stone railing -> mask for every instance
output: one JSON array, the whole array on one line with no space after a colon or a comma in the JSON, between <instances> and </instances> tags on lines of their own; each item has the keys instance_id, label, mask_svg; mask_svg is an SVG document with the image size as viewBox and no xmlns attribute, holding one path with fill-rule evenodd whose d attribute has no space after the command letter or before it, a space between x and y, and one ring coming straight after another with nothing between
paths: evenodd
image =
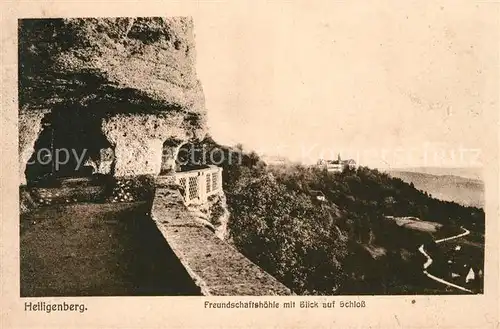
<instances>
[{"instance_id":1,"label":"stone railing","mask_svg":"<svg viewBox=\"0 0 500 329\"><path fill-rule=\"evenodd\" d=\"M180 185L182 189L182 194L186 204L202 204L207 202L209 196L222 193L222 167L210 166L212 167L207 168L182 172L178 172L161 177L163 182L168 183L174 183Z\"/></svg>"},{"instance_id":2,"label":"stone railing","mask_svg":"<svg viewBox=\"0 0 500 329\"><path fill-rule=\"evenodd\" d=\"M192 204L202 204L206 202L209 196L222 192L222 168L214 166L205 169L159 175L156 181L156 187L151 212L151 216L166 241L193 281L200 289L201 294L208 296L219 295L230 296L251 295L255 296L272 295L292 295L292 291L236 250L233 246L217 237L212 230L208 229L205 223L200 222L186 206Z\"/></svg>"},{"instance_id":3,"label":"stone railing","mask_svg":"<svg viewBox=\"0 0 500 329\"><path fill-rule=\"evenodd\" d=\"M197 221L182 202L183 197L178 189L171 186L164 187L160 185L156 188L151 213L152 218L168 244L193 281L200 289L201 294L207 296L257 296L280 295L293 295L292 291L243 255L227 242L220 239L201 222Z\"/></svg>"}]
</instances>

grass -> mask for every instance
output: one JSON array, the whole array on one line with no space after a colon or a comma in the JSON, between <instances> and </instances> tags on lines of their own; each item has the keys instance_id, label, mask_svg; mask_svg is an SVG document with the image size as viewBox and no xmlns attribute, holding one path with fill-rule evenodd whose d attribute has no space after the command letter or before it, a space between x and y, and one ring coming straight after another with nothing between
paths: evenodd
<instances>
[{"instance_id":1,"label":"grass","mask_svg":"<svg viewBox=\"0 0 500 329\"><path fill-rule=\"evenodd\" d=\"M434 222L424 221L416 219L405 218L400 218L396 217L391 219L394 220L398 226L401 226L410 229L418 230L419 231L432 233L436 232L442 225L438 223Z\"/></svg>"},{"instance_id":2,"label":"grass","mask_svg":"<svg viewBox=\"0 0 500 329\"><path fill-rule=\"evenodd\" d=\"M150 207L145 201L132 203L83 203L45 206L22 216L20 230L21 296L122 296L153 295L200 295L199 291L157 229L148 214Z\"/></svg>"}]
</instances>

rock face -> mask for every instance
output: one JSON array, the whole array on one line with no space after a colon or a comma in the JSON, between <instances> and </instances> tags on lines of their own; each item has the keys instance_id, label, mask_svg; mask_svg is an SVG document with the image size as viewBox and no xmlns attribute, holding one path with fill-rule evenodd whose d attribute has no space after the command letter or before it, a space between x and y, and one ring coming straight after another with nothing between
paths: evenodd
<instances>
[{"instance_id":1,"label":"rock face","mask_svg":"<svg viewBox=\"0 0 500 329\"><path fill-rule=\"evenodd\" d=\"M38 206L37 205L28 191L26 191L22 186L20 192L19 197L20 201L20 205L19 209L21 214L26 213L36 208Z\"/></svg>"},{"instance_id":2,"label":"rock face","mask_svg":"<svg viewBox=\"0 0 500 329\"><path fill-rule=\"evenodd\" d=\"M172 162L174 157L177 152L168 153L163 151L163 145L165 141L177 141L178 145L182 141L191 140L203 136L203 129L194 129L186 122L182 116L165 116L162 114L139 114L127 115L120 114L111 117L103 121L103 131L108 140L115 146L114 153L115 161L114 176L127 176L141 174L150 174L155 175L159 174L162 167L162 162Z\"/></svg>"},{"instance_id":3,"label":"rock face","mask_svg":"<svg viewBox=\"0 0 500 329\"><path fill-rule=\"evenodd\" d=\"M19 173L20 185L26 185L25 169L28 161L33 153L35 143L42 129L42 120L48 111L46 110L37 110L39 111L27 112L22 112L19 114L18 127L20 133L19 136Z\"/></svg>"},{"instance_id":4,"label":"rock face","mask_svg":"<svg viewBox=\"0 0 500 329\"><path fill-rule=\"evenodd\" d=\"M106 175L111 173L113 162L114 156L114 152L112 148L104 148L100 150L99 154L94 156L95 160L91 157L88 158L84 165L92 167L93 173Z\"/></svg>"},{"instance_id":5,"label":"rock face","mask_svg":"<svg viewBox=\"0 0 500 329\"><path fill-rule=\"evenodd\" d=\"M226 197L224 193L223 193L209 198L208 203L209 203L208 212L208 216L210 221L216 230L216 236L223 240L228 240L230 236L228 227L228 223L230 215L226 201Z\"/></svg>"},{"instance_id":6,"label":"rock face","mask_svg":"<svg viewBox=\"0 0 500 329\"><path fill-rule=\"evenodd\" d=\"M228 229L228 223L230 215L226 201L226 197L224 193L209 196L208 202L200 205L189 205L188 209L195 220L204 223L213 230L217 237L222 240L229 241L230 237L230 233Z\"/></svg>"},{"instance_id":7,"label":"rock face","mask_svg":"<svg viewBox=\"0 0 500 329\"><path fill-rule=\"evenodd\" d=\"M122 18L30 19L19 21L19 101L22 112L30 114L35 122L39 116L38 111L63 112L70 116L72 112L77 112L82 123L89 125L88 131L100 131L108 140L114 150L114 176L158 174L162 164L162 148L165 140L172 140L174 149L183 143L203 138L206 131L204 98L202 87L196 76L195 65L195 51L192 19L184 17L167 18ZM39 130L20 125L20 140L26 141L20 151L28 158Z\"/></svg>"}]
</instances>

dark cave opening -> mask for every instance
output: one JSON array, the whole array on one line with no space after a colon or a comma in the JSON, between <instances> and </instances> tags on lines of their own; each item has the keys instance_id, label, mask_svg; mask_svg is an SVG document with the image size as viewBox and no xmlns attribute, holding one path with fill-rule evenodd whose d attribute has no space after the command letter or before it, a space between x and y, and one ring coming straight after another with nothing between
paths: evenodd
<instances>
[{"instance_id":1,"label":"dark cave opening","mask_svg":"<svg viewBox=\"0 0 500 329\"><path fill-rule=\"evenodd\" d=\"M70 177L92 177L95 169L87 162L89 158L98 160L103 150L111 146L101 130L101 122L102 116L85 108L74 108L70 110L66 108L56 108L42 120L42 130L34 146L34 151L27 164L25 172L28 185L37 184Z\"/></svg>"}]
</instances>

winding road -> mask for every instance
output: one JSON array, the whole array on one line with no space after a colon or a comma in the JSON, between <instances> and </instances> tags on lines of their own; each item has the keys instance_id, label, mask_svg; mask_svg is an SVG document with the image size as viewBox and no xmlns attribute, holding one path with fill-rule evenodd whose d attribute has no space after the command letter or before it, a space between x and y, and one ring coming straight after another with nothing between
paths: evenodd
<instances>
[{"instance_id":1,"label":"winding road","mask_svg":"<svg viewBox=\"0 0 500 329\"><path fill-rule=\"evenodd\" d=\"M441 278L435 276L431 274L426 269L431 265L433 261L431 257L426 252L423 243L418 250L428 259L423 265L423 272L426 276L435 281L446 285L466 292L473 293L471 290L447 281ZM461 228L464 232L460 234L445 238L434 241L437 244L447 241L453 240L470 234L470 231L461 226Z\"/></svg>"}]
</instances>

